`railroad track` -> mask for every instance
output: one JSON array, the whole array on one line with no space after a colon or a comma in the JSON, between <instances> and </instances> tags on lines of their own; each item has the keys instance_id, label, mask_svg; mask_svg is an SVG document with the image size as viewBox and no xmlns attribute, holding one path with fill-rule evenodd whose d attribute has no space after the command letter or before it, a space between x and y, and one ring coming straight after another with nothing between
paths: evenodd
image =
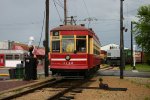
<instances>
[{"instance_id":1,"label":"railroad track","mask_svg":"<svg viewBox=\"0 0 150 100\"><path fill-rule=\"evenodd\" d=\"M57 79L52 81L48 81L44 83L40 84L36 86L30 87L30 88L28 87L21 90L15 91L8 93L7 94L7 95L1 98L0 96L0 99L5 100L11 99L20 100L24 100L28 99L33 100L31 99L38 100L44 99L49 100L59 100L57 99L64 100L69 100L74 98L72 94L72 96L65 96L63 95L71 91L76 93L81 92L81 89L76 89L80 86L88 81L88 79L84 80L78 79L74 80L66 79L60 78L62 79ZM16 93L13 93L14 92Z\"/></svg>"},{"instance_id":2,"label":"railroad track","mask_svg":"<svg viewBox=\"0 0 150 100\"><path fill-rule=\"evenodd\" d=\"M56 83L62 81L62 78L56 79L57 78L53 78L49 80L48 80L38 83L23 87L18 87L20 88L9 90L11 91L6 91L0 94L0 100L7 100L15 98L20 97L29 93L32 93L34 91L47 86L47 85L51 85Z\"/></svg>"}]
</instances>

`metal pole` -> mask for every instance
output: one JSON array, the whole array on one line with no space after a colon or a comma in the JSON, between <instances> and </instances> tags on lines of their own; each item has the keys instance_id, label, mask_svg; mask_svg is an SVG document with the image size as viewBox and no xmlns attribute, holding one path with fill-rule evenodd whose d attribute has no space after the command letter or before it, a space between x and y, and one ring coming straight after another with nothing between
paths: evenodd
<instances>
[{"instance_id":1,"label":"metal pole","mask_svg":"<svg viewBox=\"0 0 150 100\"><path fill-rule=\"evenodd\" d=\"M123 69L125 65L124 56L124 43L123 30L123 1L125 0L120 0L120 79L123 79Z\"/></svg>"},{"instance_id":2,"label":"metal pole","mask_svg":"<svg viewBox=\"0 0 150 100\"><path fill-rule=\"evenodd\" d=\"M67 3L66 5L67 1L65 0L64 1L64 24L67 25Z\"/></svg>"},{"instance_id":3,"label":"metal pole","mask_svg":"<svg viewBox=\"0 0 150 100\"><path fill-rule=\"evenodd\" d=\"M142 42L142 47L141 58L141 63L143 64L144 57L143 56L144 52L143 54L143 44Z\"/></svg>"},{"instance_id":4,"label":"metal pole","mask_svg":"<svg viewBox=\"0 0 150 100\"><path fill-rule=\"evenodd\" d=\"M133 22L131 20L131 67L133 67L133 32L132 34L133 28Z\"/></svg>"},{"instance_id":5,"label":"metal pole","mask_svg":"<svg viewBox=\"0 0 150 100\"><path fill-rule=\"evenodd\" d=\"M48 41L49 37L49 0L46 0L46 20L45 27L46 25L45 30L45 77L48 77L49 76L49 72L48 63L49 65L48 60L48 56L49 48L48 50L49 45L48 47L49 42L48 44L49 39Z\"/></svg>"},{"instance_id":6,"label":"metal pole","mask_svg":"<svg viewBox=\"0 0 150 100\"><path fill-rule=\"evenodd\" d=\"M143 56L144 52L143 47L143 42L142 44L142 48L141 59L141 63L143 64L144 57ZM143 33L142 36L143 38Z\"/></svg>"},{"instance_id":7,"label":"metal pole","mask_svg":"<svg viewBox=\"0 0 150 100\"><path fill-rule=\"evenodd\" d=\"M135 65L136 61L135 56L136 45L133 45L134 52L133 53L134 56L133 61L134 61L133 64L133 70L136 70Z\"/></svg>"}]
</instances>

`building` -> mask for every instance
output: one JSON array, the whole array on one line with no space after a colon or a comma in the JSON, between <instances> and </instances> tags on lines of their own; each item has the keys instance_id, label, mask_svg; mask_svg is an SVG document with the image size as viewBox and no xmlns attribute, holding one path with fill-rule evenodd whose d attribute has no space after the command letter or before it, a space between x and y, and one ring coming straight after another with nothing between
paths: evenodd
<instances>
[{"instance_id":1,"label":"building","mask_svg":"<svg viewBox=\"0 0 150 100\"><path fill-rule=\"evenodd\" d=\"M113 49L120 49L120 46L116 44L109 44L104 46L103 47L102 45L101 50L107 51ZM127 49L130 49L125 47L124 46L125 51Z\"/></svg>"},{"instance_id":2,"label":"building","mask_svg":"<svg viewBox=\"0 0 150 100\"><path fill-rule=\"evenodd\" d=\"M12 41L2 41L4 42L0 42L0 67L16 67L16 65L22 63L20 62L25 60L23 59L28 56L28 52L29 48L27 44L20 43ZM45 55L45 49L43 48L37 48L35 45L34 53L38 59L40 64L44 64L42 63Z\"/></svg>"}]
</instances>

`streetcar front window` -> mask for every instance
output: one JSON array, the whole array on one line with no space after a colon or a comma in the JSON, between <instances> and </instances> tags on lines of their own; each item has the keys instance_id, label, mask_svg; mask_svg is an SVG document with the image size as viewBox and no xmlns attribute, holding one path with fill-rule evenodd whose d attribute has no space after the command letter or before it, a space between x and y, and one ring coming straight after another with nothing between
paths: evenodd
<instances>
[{"instance_id":1,"label":"streetcar front window","mask_svg":"<svg viewBox=\"0 0 150 100\"><path fill-rule=\"evenodd\" d=\"M52 41L52 51L55 52L60 52L60 40L56 40L58 41Z\"/></svg>"},{"instance_id":2,"label":"streetcar front window","mask_svg":"<svg viewBox=\"0 0 150 100\"><path fill-rule=\"evenodd\" d=\"M86 52L86 36L77 36L76 43L76 48L77 52Z\"/></svg>"},{"instance_id":3,"label":"streetcar front window","mask_svg":"<svg viewBox=\"0 0 150 100\"><path fill-rule=\"evenodd\" d=\"M74 45L74 36L62 36L62 52L65 52L70 53L74 52L75 48L74 47L75 43Z\"/></svg>"}]
</instances>

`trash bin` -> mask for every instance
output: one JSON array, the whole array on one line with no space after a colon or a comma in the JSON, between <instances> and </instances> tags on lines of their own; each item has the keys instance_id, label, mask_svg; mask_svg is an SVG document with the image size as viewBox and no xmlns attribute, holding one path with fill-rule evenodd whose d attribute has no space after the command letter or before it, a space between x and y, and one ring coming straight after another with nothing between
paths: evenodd
<instances>
[{"instance_id":1,"label":"trash bin","mask_svg":"<svg viewBox=\"0 0 150 100\"><path fill-rule=\"evenodd\" d=\"M9 68L9 73L10 79L15 79L16 77L15 72L15 68L11 68L10 70Z\"/></svg>"},{"instance_id":2,"label":"trash bin","mask_svg":"<svg viewBox=\"0 0 150 100\"><path fill-rule=\"evenodd\" d=\"M20 79L24 77L24 69L23 64L17 64L15 70L15 75L17 79Z\"/></svg>"},{"instance_id":3,"label":"trash bin","mask_svg":"<svg viewBox=\"0 0 150 100\"><path fill-rule=\"evenodd\" d=\"M37 59L36 58L28 57L29 58L25 58L25 80L36 80L37 78Z\"/></svg>"},{"instance_id":4,"label":"trash bin","mask_svg":"<svg viewBox=\"0 0 150 100\"><path fill-rule=\"evenodd\" d=\"M17 63L16 68L23 68L23 64L18 64Z\"/></svg>"},{"instance_id":5,"label":"trash bin","mask_svg":"<svg viewBox=\"0 0 150 100\"><path fill-rule=\"evenodd\" d=\"M24 77L24 68L22 67L16 67L16 69L15 74L17 79L20 79Z\"/></svg>"}]
</instances>

